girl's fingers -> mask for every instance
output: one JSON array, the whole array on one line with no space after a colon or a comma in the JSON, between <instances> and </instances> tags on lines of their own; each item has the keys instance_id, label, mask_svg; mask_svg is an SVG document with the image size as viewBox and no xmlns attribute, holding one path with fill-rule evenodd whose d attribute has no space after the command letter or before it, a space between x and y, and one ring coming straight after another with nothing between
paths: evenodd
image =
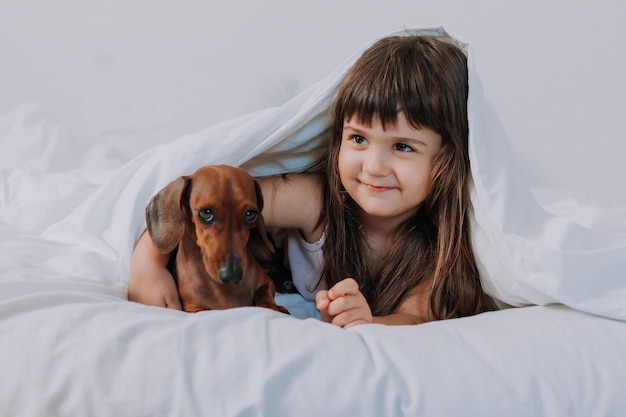
<instances>
[{"instance_id":1,"label":"girl's fingers","mask_svg":"<svg viewBox=\"0 0 626 417\"><path fill-rule=\"evenodd\" d=\"M342 327L350 327L354 325L361 324L370 323L372 319L371 311L364 296L360 291L358 283L353 278L347 278L336 284L328 291L324 290L320 291L316 294L316 307L319 310L324 321L329 321L333 324Z\"/></svg>"},{"instance_id":2,"label":"girl's fingers","mask_svg":"<svg viewBox=\"0 0 626 417\"><path fill-rule=\"evenodd\" d=\"M316 295L315 299L316 303L316 307L318 310L327 309L330 302L329 295L327 290L320 290Z\"/></svg>"},{"instance_id":3,"label":"girl's fingers","mask_svg":"<svg viewBox=\"0 0 626 417\"><path fill-rule=\"evenodd\" d=\"M316 303L316 307L319 311L323 322L330 322L332 317L329 314L327 310L331 301L328 297L328 291L322 290L317 293L315 301Z\"/></svg>"},{"instance_id":4,"label":"girl's fingers","mask_svg":"<svg viewBox=\"0 0 626 417\"><path fill-rule=\"evenodd\" d=\"M351 327L355 325L362 324L371 323L364 318L359 316L357 311L351 310L342 313L334 317L333 318L331 323L338 326L345 328Z\"/></svg>"},{"instance_id":5,"label":"girl's fingers","mask_svg":"<svg viewBox=\"0 0 626 417\"><path fill-rule=\"evenodd\" d=\"M347 278L335 284L328 292L328 297L332 300L348 295L354 295L359 293L360 291L358 283L352 278Z\"/></svg>"},{"instance_id":6,"label":"girl's fingers","mask_svg":"<svg viewBox=\"0 0 626 417\"><path fill-rule=\"evenodd\" d=\"M360 293L356 295L349 295L332 300L328 306L327 311L331 316L335 316L346 313L353 317L366 317L372 313L365 299Z\"/></svg>"},{"instance_id":7,"label":"girl's fingers","mask_svg":"<svg viewBox=\"0 0 626 417\"><path fill-rule=\"evenodd\" d=\"M355 296L350 295L348 296L342 296L337 298L330 301L327 310L329 315L335 316L344 312L351 309L355 308L357 305L355 298Z\"/></svg>"}]
</instances>

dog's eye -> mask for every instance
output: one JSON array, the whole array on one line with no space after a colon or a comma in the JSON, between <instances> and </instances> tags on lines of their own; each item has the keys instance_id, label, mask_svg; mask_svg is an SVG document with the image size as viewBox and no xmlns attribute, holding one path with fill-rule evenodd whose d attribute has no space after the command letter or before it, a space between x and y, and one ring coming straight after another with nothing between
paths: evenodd
<instances>
[{"instance_id":1,"label":"dog's eye","mask_svg":"<svg viewBox=\"0 0 626 417\"><path fill-rule=\"evenodd\" d=\"M215 216L211 209L206 208L204 209L200 209L198 212L198 216L200 220L201 221L206 224L213 224L215 221Z\"/></svg>"},{"instance_id":2,"label":"dog's eye","mask_svg":"<svg viewBox=\"0 0 626 417\"><path fill-rule=\"evenodd\" d=\"M245 213L244 220L245 224L250 225L254 224L257 221L258 217L258 212L257 212L253 210L247 210Z\"/></svg>"}]
</instances>

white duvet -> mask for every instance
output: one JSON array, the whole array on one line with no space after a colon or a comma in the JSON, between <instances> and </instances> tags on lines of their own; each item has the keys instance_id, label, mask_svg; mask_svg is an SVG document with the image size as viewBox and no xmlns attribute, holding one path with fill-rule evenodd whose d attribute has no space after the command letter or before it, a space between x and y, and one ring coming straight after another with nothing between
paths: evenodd
<instances>
[{"instance_id":1,"label":"white duvet","mask_svg":"<svg viewBox=\"0 0 626 417\"><path fill-rule=\"evenodd\" d=\"M130 253L145 224L143 210L150 197L173 179L208 163L242 165L256 176L303 169L316 157L327 136L326 112L335 87L360 50L328 77L283 105L254 112L153 147L145 136L146 151L131 160L105 143L81 146L37 104L26 104L0 117L0 228L0 416L101 415L260 415L283 416L332 415L350 416L441 415L520 416L543 415L589 416L626 414L626 291L626 236L617 229L596 230L543 210L515 171L505 135L480 86L470 53L470 136L474 245L486 290L503 303L519 307L467 318L405 327L362 326L346 331L319 321L312 305L296 295L278 295L278 301L292 310L292 317L256 308L190 314L131 303L126 300Z\"/></svg>"}]
</instances>

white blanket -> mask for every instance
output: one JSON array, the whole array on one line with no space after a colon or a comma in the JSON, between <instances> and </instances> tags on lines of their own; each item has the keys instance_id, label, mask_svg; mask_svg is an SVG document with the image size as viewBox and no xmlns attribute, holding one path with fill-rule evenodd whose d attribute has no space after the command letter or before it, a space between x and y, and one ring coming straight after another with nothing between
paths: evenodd
<instances>
[{"instance_id":1,"label":"white blanket","mask_svg":"<svg viewBox=\"0 0 626 417\"><path fill-rule=\"evenodd\" d=\"M482 91L470 50L470 135L474 244L486 291L504 303L518 306L560 304L567 306L533 307L505 310L469 318L409 327L360 326L348 332L316 320L315 308L297 296L278 296L279 302L291 308L295 318L252 307L193 315L126 302L130 253L145 225L144 208L153 194L175 178L212 162L242 165L256 176L303 169L314 160L327 138L327 110L336 86L362 48L328 77L285 104L235 118L146 151L130 161L104 143L83 148L38 105L23 105L0 119L0 147L12 150L0 157L0 405L5 415L386 415L614 415L626 412L625 379L626 318L626 234L586 228L571 220L550 214L538 204L516 172L504 132Z\"/></svg>"},{"instance_id":2,"label":"white blanket","mask_svg":"<svg viewBox=\"0 0 626 417\"><path fill-rule=\"evenodd\" d=\"M3 354L0 360L0 403L5 416L303 416L538 416L619 416L626 411L624 370L626 339L625 323L608 320L558 307L513 309L462 319L410 327L361 326L345 331L314 319L302 320L256 307L190 314L158 308L146 307L100 296L56 292L17 299L0 305L0 348Z\"/></svg>"}]
</instances>

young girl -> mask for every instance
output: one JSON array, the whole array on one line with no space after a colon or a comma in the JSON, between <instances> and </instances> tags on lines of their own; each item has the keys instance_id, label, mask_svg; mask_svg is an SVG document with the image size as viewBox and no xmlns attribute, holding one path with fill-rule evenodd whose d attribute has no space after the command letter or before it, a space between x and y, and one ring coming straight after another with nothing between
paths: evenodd
<instances>
[{"instance_id":1,"label":"young girl","mask_svg":"<svg viewBox=\"0 0 626 417\"><path fill-rule=\"evenodd\" d=\"M469 174L467 104L468 87L466 57L460 49L448 41L433 37L407 36L381 39L363 53L340 84L333 110L332 138L326 156L310 172L259 179L265 202L263 214L267 226L288 229L287 249L295 286L305 298L314 299L323 319L343 327L364 323L409 324L476 314L483 309L483 295L470 241L468 181ZM165 267L169 256L154 251L149 235L144 233L132 254L129 299L149 304L181 308L173 279Z\"/></svg>"}]
</instances>

